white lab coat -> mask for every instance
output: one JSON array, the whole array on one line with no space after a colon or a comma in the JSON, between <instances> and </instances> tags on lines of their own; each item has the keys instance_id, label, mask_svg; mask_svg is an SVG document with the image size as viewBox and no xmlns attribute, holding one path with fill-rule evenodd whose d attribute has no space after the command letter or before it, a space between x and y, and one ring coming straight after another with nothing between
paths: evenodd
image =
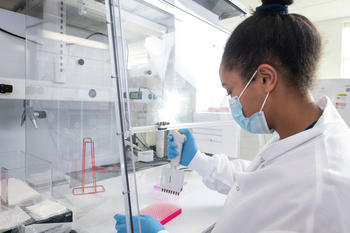
<instances>
[{"instance_id":1,"label":"white lab coat","mask_svg":"<svg viewBox=\"0 0 350 233\"><path fill-rule=\"evenodd\" d=\"M218 217L213 233L224 233L228 232L239 233L295 232L302 233L350 233L350 130L326 96L318 101L319 106L324 112L313 128L281 140L276 136L265 146L252 162L241 160L230 161L225 155L216 155L210 157L198 152L188 167L198 171L203 178L203 182L210 188L228 195L224 207L222 215Z\"/></svg>"}]
</instances>

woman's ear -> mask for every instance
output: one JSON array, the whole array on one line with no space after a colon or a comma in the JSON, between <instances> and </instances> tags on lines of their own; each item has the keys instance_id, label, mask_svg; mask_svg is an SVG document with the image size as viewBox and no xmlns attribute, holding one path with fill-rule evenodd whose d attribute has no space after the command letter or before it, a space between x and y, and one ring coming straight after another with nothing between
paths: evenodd
<instances>
[{"instance_id":1,"label":"woman's ear","mask_svg":"<svg viewBox=\"0 0 350 233\"><path fill-rule=\"evenodd\" d=\"M276 69L272 66L268 64L262 64L258 67L257 76L263 86L264 90L267 92L272 92L276 86L278 81L278 75Z\"/></svg>"}]
</instances>

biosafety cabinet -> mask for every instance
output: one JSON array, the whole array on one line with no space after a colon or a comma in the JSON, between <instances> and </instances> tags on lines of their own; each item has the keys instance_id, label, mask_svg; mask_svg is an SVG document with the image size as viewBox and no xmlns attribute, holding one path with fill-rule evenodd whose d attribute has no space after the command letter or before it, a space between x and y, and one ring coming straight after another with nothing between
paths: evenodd
<instances>
[{"instance_id":1,"label":"biosafety cabinet","mask_svg":"<svg viewBox=\"0 0 350 233\"><path fill-rule=\"evenodd\" d=\"M228 113L226 94L219 81L218 70L224 46L231 29L224 26L241 20L246 11L240 3L232 0L215 1L128 0L6 0L0 2L0 146L1 190L0 232L115 232L113 216L117 213L126 214L128 232L133 232L130 215L138 215L144 206L168 198L155 191L160 177L157 166L166 164L166 130L187 127L193 128L199 143L222 143L221 131L233 126ZM150 161L137 161L144 150L153 150Z\"/></svg>"}]
</instances>

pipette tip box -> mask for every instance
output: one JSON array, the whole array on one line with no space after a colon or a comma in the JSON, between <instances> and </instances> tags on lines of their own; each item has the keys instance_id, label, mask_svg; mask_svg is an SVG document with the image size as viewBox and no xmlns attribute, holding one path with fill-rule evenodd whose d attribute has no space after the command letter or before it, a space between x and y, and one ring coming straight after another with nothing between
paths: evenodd
<instances>
[{"instance_id":1,"label":"pipette tip box","mask_svg":"<svg viewBox=\"0 0 350 233\"><path fill-rule=\"evenodd\" d=\"M151 215L155 218L163 225L167 223L182 213L182 209L178 206L173 204L167 203L155 203L141 210L141 214Z\"/></svg>"}]
</instances>

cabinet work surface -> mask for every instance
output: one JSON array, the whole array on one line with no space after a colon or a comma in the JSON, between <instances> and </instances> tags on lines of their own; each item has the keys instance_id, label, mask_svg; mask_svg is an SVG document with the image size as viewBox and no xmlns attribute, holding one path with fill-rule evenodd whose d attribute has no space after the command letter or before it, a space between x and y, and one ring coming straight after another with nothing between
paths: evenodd
<instances>
[{"instance_id":1,"label":"cabinet work surface","mask_svg":"<svg viewBox=\"0 0 350 233\"><path fill-rule=\"evenodd\" d=\"M202 182L202 178L194 171L185 171L185 184L184 189L179 196L174 196L160 191L153 186L159 185L161 170L165 165L136 172L140 210L154 203L161 202L169 202L177 205L182 208L182 214L177 217L165 225L166 229L171 233L179 232L188 233L202 232L215 222L219 215L223 207L226 196L207 188ZM78 232L87 232L91 233L100 232L109 233L116 232L113 216L118 213L124 213L124 206L123 197L121 193L122 188L121 177L116 177L99 181L96 183L102 185L106 188L106 192L92 195L74 196L70 194L65 195L60 201L73 211L74 219L73 228ZM136 200L133 194L131 200L133 206L136 206ZM130 174L130 185L133 186L133 180ZM134 207L133 216L137 213Z\"/></svg>"}]
</instances>

